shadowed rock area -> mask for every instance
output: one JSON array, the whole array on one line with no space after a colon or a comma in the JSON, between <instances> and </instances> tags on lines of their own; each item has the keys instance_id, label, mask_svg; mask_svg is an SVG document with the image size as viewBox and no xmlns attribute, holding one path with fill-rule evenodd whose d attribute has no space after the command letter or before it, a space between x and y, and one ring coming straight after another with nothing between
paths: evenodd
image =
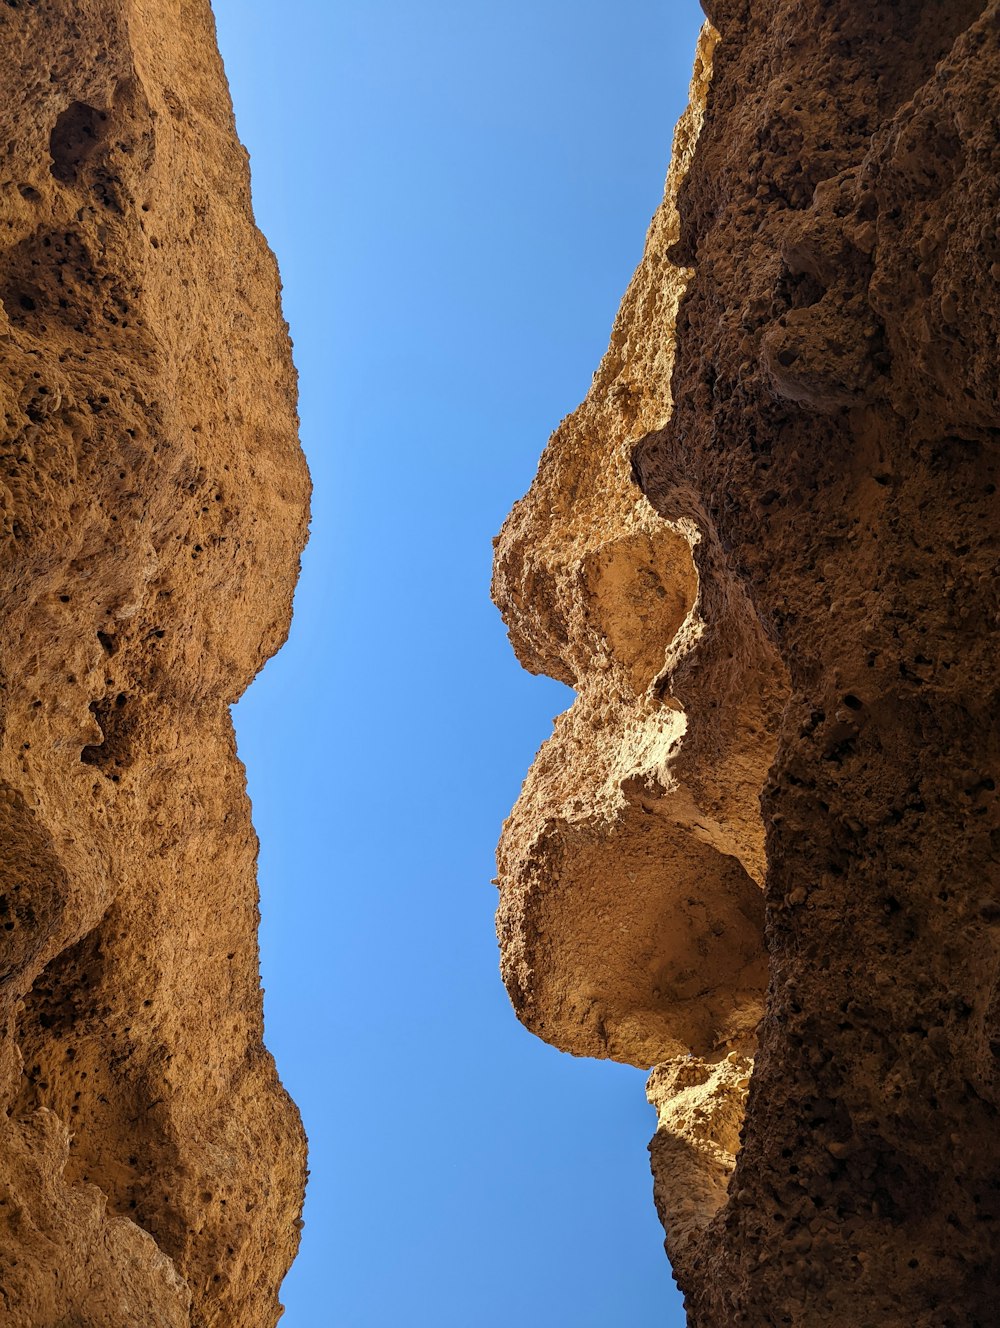
<instances>
[{"instance_id":1,"label":"shadowed rock area","mask_svg":"<svg viewBox=\"0 0 1000 1328\"><path fill-rule=\"evenodd\" d=\"M0 10L3 166L0 175L0 406L5 422L0 461L0 522L4 549L0 654L0 1093L0 1319L13 1328L135 1328L139 1325L263 1328L279 1319L278 1288L296 1248L304 1179L304 1134L263 1044L257 945L256 843L228 709L285 636L307 519L308 479L297 441L296 388L274 261L253 223L246 155L237 140L208 0L8 1Z\"/></svg>"},{"instance_id":2,"label":"shadowed rock area","mask_svg":"<svg viewBox=\"0 0 1000 1328\"><path fill-rule=\"evenodd\" d=\"M563 1050L653 1067L648 1088L660 1121L651 1147L655 1195L692 1326L988 1328L1000 1302L1000 1081L1000 821L997 802L998 442L1000 438L1000 6L980 0L902 0L872 7L839 0L713 0L695 64L690 107L678 127L666 193L587 401L553 434L530 493L515 506L497 542L494 591L522 664L573 685L579 697L540 752L501 839L499 931L504 977L520 1018Z\"/></svg>"}]
</instances>

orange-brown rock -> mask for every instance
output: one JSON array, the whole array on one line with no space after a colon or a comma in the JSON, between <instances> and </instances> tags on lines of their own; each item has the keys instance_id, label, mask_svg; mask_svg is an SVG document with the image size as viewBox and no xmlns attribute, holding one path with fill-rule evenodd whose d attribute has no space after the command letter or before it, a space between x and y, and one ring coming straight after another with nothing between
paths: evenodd
<instances>
[{"instance_id":1,"label":"orange-brown rock","mask_svg":"<svg viewBox=\"0 0 1000 1328\"><path fill-rule=\"evenodd\" d=\"M285 635L307 514L308 481L296 438L295 384L274 261L252 221L246 156L238 143L207 0L8 1L0 10L4 162L0 177L0 395L5 423L0 470L4 606L0 626L0 970L2 1137L0 1148L0 1318L12 1328L274 1325L279 1283L295 1251L304 1175L303 1131L263 1046L256 935L255 839L228 709Z\"/></svg>"},{"instance_id":2,"label":"orange-brown rock","mask_svg":"<svg viewBox=\"0 0 1000 1328\"><path fill-rule=\"evenodd\" d=\"M656 1198L692 1325L986 1328L1000 1303L1000 1265L993 1229L1000 1217L1000 987L996 698L1000 267L1000 10L995 0L901 0L873 7L836 0L713 0L664 200L588 400L552 437L531 492L515 508L498 541L495 592L522 662L575 685L579 698L540 753L501 840L499 929L504 973L518 1013L532 1029L567 1050L656 1066L648 1088L660 1120L652 1151Z\"/></svg>"}]
</instances>

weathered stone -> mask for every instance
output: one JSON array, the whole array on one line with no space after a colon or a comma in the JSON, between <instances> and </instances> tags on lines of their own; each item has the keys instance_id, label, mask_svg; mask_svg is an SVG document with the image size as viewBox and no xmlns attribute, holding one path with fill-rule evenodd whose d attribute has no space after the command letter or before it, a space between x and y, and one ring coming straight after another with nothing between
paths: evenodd
<instances>
[{"instance_id":1,"label":"weathered stone","mask_svg":"<svg viewBox=\"0 0 1000 1328\"><path fill-rule=\"evenodd\" d=\"M704 1053L746 1039L758 1021L766 978L762 937L763 834L755 801L772 753L784 679L738 585L714 587L711 617L693 555L702 537L694 522L662 520L632 482L631 453L636 443L669 418L674 319L686 277L664 256L678 236L674 195L697 135L713 37L702 38L691 109L678 127L672 172L640 266L616 322L611 345L585 404L554 434L530 494L515 507L498 541L494 589L522 663L576 686L580 696L539 754L500 843L500 927L505 978L519 1014L534 1031L570 1050L649 1065L692 1048ZM689 690L687 657L696 647L706 662L696 690ZM759 676L756 695L735 695L746 670Z\"/></svg>"},{"instance_id":2,"label":"weathered stone","mask_svg":"<svg viewBox=\"0 0 1000 1328\"><path fill-rule=\"evenodd\" d=\"M835 0L720 0L707 6L719 42L706 30L662 208L588 400L553 436L530 494L516 506L498 541L495 593L523 663L574 684L580 697L541 752L501 841L499 927L507 986L527 1025L569 1051L661 1065L649 1082L661 1124L652 1147L658 1204L693 1325L727 1328L731 1324L988 1325L995 1317L1000 1275L992 1227L1000 1214L999 976L993 937L998 849L996 672L1000 300L992 267L1000 264L1000 9L981 0L906 0L873 8ZM738 1147L746 1055L758 1046Z\"/></svg>"},{"instance_id":3,"label":"weathered stone","mask_svg":"<svg viewBox=\"0 0 1000 1328\"><path fill-rule=\"evenodd\" d=\"M277 1288L295 1250L304 1176L303 1132L261 1041L254 836L228 709L284 637L305 525L309 484L296 439L295 385L274 262L252 221L246 156L238 143L207 0L25 1L0 8L0 112L6 149L0 182L0 409L6 422L0 461L0 533L4 549L0 657L0 1090L4 1107L0 1169L0 1280L4 1322L13 1328L272 1325L278 1316Z\"/></svg>"}]
</instances>

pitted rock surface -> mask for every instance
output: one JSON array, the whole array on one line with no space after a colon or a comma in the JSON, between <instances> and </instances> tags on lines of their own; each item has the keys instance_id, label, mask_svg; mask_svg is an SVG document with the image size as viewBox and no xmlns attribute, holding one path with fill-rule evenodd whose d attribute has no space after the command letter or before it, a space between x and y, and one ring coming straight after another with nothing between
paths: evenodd
<instances>
[{"instance_id":1,"label":"pitted rock surface","mask_svg":"<svg viewBox=\"0 0 1000 1328\"><path fill-rule=\"evenodd\" d=\"M693 1047L708 1052L744 1042L759 1018L766 977L763 947L763 833L756 798L770 760L784 679L738 585L709 584L710 609L694 557L702 535L691 520L664 521L634 485L631 457L637 443L669 418L674 319L687 277L664 256L678 238L675 192L696 140L714 35L706 30L698 55L691 106L676 132L674 161L663 202L653 221L644 258L622 306L608 351L585 403L554 434L530 493L515 507L497 542L494 591L525 667L550 673L578 689L579 697L540 752L500 842L500 929L505 979L519 1014L535 1032L569 1050L648 1065ZM684 681L691 653L698 653L708 683L690 695ZM755 695L732 693L747 671L760 678Z\"/></svg>"},{"instance_id":2,"label":"pitted rock surface","mask_svg":"<svg viewBox=\"0 0 1000 1328\"><path fill-rule=\"evenodd\" d=\"M994 1227L1000 1215L997 729L1000 232L1000 9L981 0L904 0L872 8L835 0L716 0L697 60L691 107L680 127L666 196L588 400L552 437L531 492L515 508L498 541L495 593L523 663L572 683L580 697L541 752L501 840L499 928L504 975L528 1027L567 1050L656 1066L648 1088L660 1119L652 1150L656 1199L692 1324L970 1328L995 1323L1000 1277Z\"/></svg>"},{"instance_id":3,"label":"pitted rock surface","mask_svg":"<svg viewBox=\"0 0 1000 1328\"><path fill-rule=\"evenodd\" d=\"M25 1L0 8L4 165L0 173L0 403L5 425L0 466L0 530L5 552L0 633L0 1092L5 1107L0 1152L0 1317L13 1328L274 1325L280 1313L277 1290L296 1248L305 1169L303 1131L264 1048L257 950L256 843L228 709L285 636L307 517L308 480L297 442L296 389L275 264L252 219L246 155L237 140L208 0Z\"/></svg>"}]
</instances>

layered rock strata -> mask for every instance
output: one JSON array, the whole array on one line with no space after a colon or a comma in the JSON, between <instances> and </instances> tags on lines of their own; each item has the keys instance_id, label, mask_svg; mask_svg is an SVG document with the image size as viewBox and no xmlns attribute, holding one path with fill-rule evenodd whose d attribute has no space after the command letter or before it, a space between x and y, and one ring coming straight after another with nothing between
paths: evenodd
<instances>
[{"instance_id":1,"label":"layered rock strata","mask_svg":"<svg viewBox=\"0 0 1000 1328\"><path fill-rule=\"evenodd\" d=\"M307 516L308 480L297 443L296 392L274 261L252 221L246 156L237 141L208 0L8 1L0 10L4 163L0 175L0 395L5 422L0 477L4 553L0 650L0 1097L0 1317L13 1328L274 1325L278 1287L296 1247L304 1176L303 1132L262 1042L254 836L228 709L285 635Z\"/></svg>"},{"instance_id":2,"label":"layered rock strata","mask_svg":"<svg viewBox=\"0 0 1000 1328\"><path fill-rule=\"evenodd\" d=\"M979 0L902 0L872 9L838 0L713 0L662 206L587 402L552 437L531 491L515 508L499 537L494 591L523 664L575 685L579 697L538 757L501 840L499 929L507 988L527 1026L566 1050L656 1066L648 1089L660 1116L651 1158L668 1247L694 1325L984 1326L994 1321L1000 1278L993 1228L1000 1215L998 849L996 694L1000 261L1000 10Z\"/></svg>"}]
</instances>

